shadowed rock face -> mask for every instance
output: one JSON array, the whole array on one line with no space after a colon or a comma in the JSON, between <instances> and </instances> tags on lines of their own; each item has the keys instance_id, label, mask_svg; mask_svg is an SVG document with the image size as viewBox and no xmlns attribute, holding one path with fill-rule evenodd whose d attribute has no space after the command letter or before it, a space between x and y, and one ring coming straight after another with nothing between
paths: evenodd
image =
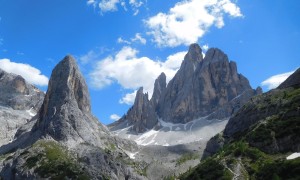
<instances>
[{"instance_id":1,"label":"shadowed rock face","mask_svg":"<svg viewBox=\"0 0 300 180\"><path fill-rule=\"evenodd\" d=\"M23 77L10 73L8 73L0 69L0 105L4 106L9 107L15 110L28 110L32 108L33 110L37 111L40 107L42 103L44 97L44 93L32 85L27 83Z\"/></svg>"},{"instance_id":2,"label":"shadowed rock face","mask_svg":"<svg viewBox=\"0 0 300 180\"><path fill-rule=\"evenodd\" d=\"M278 89L283 89L289 87L300 87L300 68L298 68L293 74L286 79L283 83L279 85Z\"/></svg>"},{"instance_id":3,"label":"shadowed rock face","mask_svg":"<svg viewBox=\"0 0 300 180\"><path fill-rule=\"evenodd\" d=\"M229 62L227 55L217 48L212 48L208 50L204 59L202 57L202 52L200 48L197 44L192 44L179 70L173 79L169 83L166 89L164 96L160 99L158 111L158 114L163 120L176 123L186 123L198 117L211 116L214 118L223 118L228 117L235 111L233 106L235 106L231 101L238 96L244 93L251 93L248 95L243 95L244 99L239 101L240 105L244 103L252 96L256 94L249 84L248 80L242 75L237 73L236 63L232 61Z\"/></svg>"},{"instance_id":4,"label":"shadowed rock face","mask_svg":"<svg viewBox=\"0 0 300 180\"><path fill-rule=\"evenodd\" d=\"M159 77L155 80L154 87L154 89L152 97L150 101L151 101L153 107L156 109L158 105L160 98L164 95L163 93L165 92L166 86L166 75L163 73L161 73Z\"/></svg>"},{"instance_id":5,"label":"shadowed rock face","mask_svg":"<svg viewBox=\"0 0 300 180\"><path fill-rule=\"evenodd\" d=\"M157 122L157 118L155 113L154 108L148 98L148 94L144 94L143 92L143 88L140 88L137 92L134 104L130 109L127 114L127 115L121 118L121 121L123 121L122 119L128 120L129 124L133 125L132 130L138 133L144 132L148 129L151 129Z\"/></svg>"},{"instance_id":6,"label":"shadowed rock face","mask_svg":"<svg viewBox=\"0 0 300 180\"><path fill-rule=\"evenodd\" d=\"M130 125L134 125L134 131L139 132L143 132L145 128L151 128L155 126L154 122L159 118L167 122L180 123L187 123L199 117L207 117L209 119L221 119L229 117L234 113L253 96L262 93L261 87L254 91L251 87L247 78L237 72L237 66L235 62L229 61L227 55L217 48L212 48L207 51L205 58L203 58L202 51L198 44L191 44L188 52L185 56L180 68L172 80L166 85L166 78L164 72L155 80L153 95L150 101L152 105L148 105L148 98L144 97L142 102L147 104L146 108L138 108L136 103L140 101L143 95L137 93L136 99L140 100L135 102L133 106L123 118L109 126L113 130L124 128L125 121L128 121Z\"/></svg>"},{"instance_id":7,"label":"shadowed rock face","mask_svg":"<svg viewBox=\"0 0 300 180\"><path fill-rule=\"evenodd\" d=\"M97 119L92 116L90 102L89 94L86 83L74 59L70 56L66 56L54 69L52 72L51 78L49 82L48 89L43 104L39 113L39 118L36 124L36 128L45 136L49 135L59 141L66 141L72 145L73 143L88 142L94 145L101 146L101 142L100 138L102 134L108 133L106 129Z\"/></svg>"}]
</instances>

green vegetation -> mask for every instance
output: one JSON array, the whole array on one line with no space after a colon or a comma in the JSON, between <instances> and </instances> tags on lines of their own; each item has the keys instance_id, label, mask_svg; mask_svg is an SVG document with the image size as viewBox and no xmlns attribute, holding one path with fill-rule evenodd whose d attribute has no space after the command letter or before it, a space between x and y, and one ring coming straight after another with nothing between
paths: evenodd
<instances>
[{"instance_id":1,"label":"green vegetation","mask_svg":"<svg viewBox=\"0 0 300 180\"><path fill-rule=\"evenodd\" d=\"M218 180L220 179L225 180L231 180L233 176L232 175L228 169L226 169L224 165L223 166L219 160L220 159L209 158L205 160L203 160L205 161L193 169L184 174L180 179L185 180L196 180L198 179L209 180L213 179Z\"/></svg>"},{"instance_id":2,"label":"green vegetation","mask_svg":"<svg viewBox=\"0 0 300 180\"><path fill-rule=\"evenodd\" d=\"M239 159L244 169L241 173L242 173L244 177L249 177L249 179L269 179L270 177L282 179L300 179L300 158L292 160L286 160L285 157L286 155L281 154L277 154L273 155L267 154L261 151L257 148L249 146L247 142L243 140L243 141L234 142L224 146L217 154L212 157L206 159L193 169L188 171L179 178L182 179L231 179L233 175L228 168L233 170Z\"/></svg>"},{"instance_id":3,"label":"green vegetation","mask_svg":"<svg viewBox=\"0 0 300 180\"><path fill-rule=\"evenodd\" d=\"M90 179L88 175L81 169L75 158L70 155L66 149L59 144L53 141L39 141L33 145L34 150L38 152L32 156L29 156L26 161L25 166L30 169L34 167L36 172L43 178L58 179Z\"/></svg>"},{"instance_id":4,"label":"green vegetation","mask_svg":"<svg viewBox=\"0 0 300 180\"><path fill-rule=\"evenodd\" d=\"M178 160L177 158L176 165L180 165L185 163L186 162L190 160L193 160L199 158L199 155L198 155L194 153L185 153L187 154L183 154Z\"/></svg>"}]
</instances>

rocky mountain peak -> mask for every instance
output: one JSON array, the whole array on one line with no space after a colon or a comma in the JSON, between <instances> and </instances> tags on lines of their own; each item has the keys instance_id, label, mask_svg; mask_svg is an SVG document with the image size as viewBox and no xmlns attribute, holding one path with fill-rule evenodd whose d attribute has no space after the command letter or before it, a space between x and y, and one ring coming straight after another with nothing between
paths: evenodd
<instances>
[{"instance_id":1,"label":"rocky mountain peak","mask_svg":"<svg viewBox=\"0 0 300 180\"><path fill-rule=\"evenodd\" d=\"M192 43L189 47L188 53L186 54L184 59L187 59L193 61L198 61L198 62L203 60L202 50L198 44L194 43L193 45Z\"/></svg>"},{"instance_id":2,"label":"rocky mountain peak","mask_svg":"<svg viewBox=\"0 0 300 180\"><path fill-rule=\"evenodd\" d=\"M154 108L156 108L158 104L159 100L163 94L166 88L166 77L165 73L162 72L156 80L155 79L154 87L153 96L152 94L151 102Z\"/></svg>"},{"instance_id":3,"label":"rocky mountain peak","mask_svg":"<svg viewBox=\"0 0 300 180\"><path fill-rule=\"evenodd\" d=\"M32 109L36 111L40 108L41 104L41 100L42 101L44 97L44 93L36 88L36 87L26 82L26 81L22 76L10 73L5 72L4 70L0 69L0 93L1 91L0 100L0 105L7 106L5 107L10 107L15 110L27 110Z\"/></svg>"},{"instance_id":4,"label":"rocky mountain peak","mask_svg":"<svg viewBox=\"0 0 300 180\"><path fill-rule=\"evenodd\" d=\"M139 124L135 122L143 122L144 126L146 123L148 129L153 127L158 118L168 122L177 123L187 123L195 119L202 117L206 117L210 119L223 119L229 117L254 95L261 92L252 89L247 78L237 72L237 64L233 61L229 61L228 57L221 49L213 48L209 49L203 60L202 50L198 44L191 44L188 52L185 56L180 68L166 87L166 78L164 74L160 75L155 82L153 96L149 105L148 100L143 94L141 88L137 93L134 105L123 119L111 126L116 129L116 124L119 125L127 119L132 124Z\"/></svg>"},{"instance_id":5,"label":"rocky mountain peak","mask_svg":"<svg viewBox=\"0 0 300 180\"><path fill-rule=\"evenodd\" d=\"M282 89L290 87L300 87L300 68L298 68L294 73L287 78L284 82L279 85L278 89Z\"/></svg>"},{"instance_id":6,"label":"rocky mountain peak","mask_svg":"<svg viewBox=\"0 0 300 180\"><path fill-rule=\"evenodd\" d=\"M144 132L149 129L153 128L156 124L158 120L157 119L156 115L155 110L151 101L149 101L147 93L143 93L143 87L142 87L140 88L139 88L136 94L134 105L129 109L126 115L116 122L110 125L111 128L114 128L123 127L123 123L127 124L131 126L132 126L131 130L136 133L140 133Z\"/></svg>"},{"instance_id":7,"label":"rocky mountain peak","mask_svg":"<svg viewBox=\"0 0 300 180\"><path fill-rule=\"evenodd\" d=\"M58 64L57 64L52 73L49 83L47 92L42 106L39 113L39 118L35 127L45 136L49 135L56 140L70 142L70 144L79 143L85 141L97 146L101 144L100 135L107 132L106 128L95 118L93 116L90 111L91 110L89 94L85 80L80 72L75 60L72 56L67 56Z\"/></svg>"},{"instance_id":8,"label":"rocky mountain peak","mask_svg":"<svg viewBox=\"0 0 300 180\"><path fill-rule=\"evenodd\" d=\"M242 75L237 73L236 63L232 61L230 62L226 54L218 48L212 48L207 51L204 60L199 46L195 44L192 44L187 55L185 57L180 69L169 83L164 94L159 103L158 115L164 120L176 123L186 123L196 118L207 116L211 116L211 118L221 118L229 117L236 109L231 102L235 97L244 97L239 103L241 105L246 102L249 98L255 94L255 90L252 90L248 80ZM200 61L188 61L191 56L193 59L197 59ZM238 96L243 94L243 96Z\"/></svg>"},{"instance_id":9,"label":"rocky mountain peak","mask_svg":"<svg viewBox=\"0 0 300 180\"><path fill-rule=\"evenodd\" d=\"M210 63L221 61L228 61L228 58L226 54L221 50L217 48L210 48L206 53L205 57L203 63L204 61L204 65L206 65Z\"/></svg>"}]
</instances>

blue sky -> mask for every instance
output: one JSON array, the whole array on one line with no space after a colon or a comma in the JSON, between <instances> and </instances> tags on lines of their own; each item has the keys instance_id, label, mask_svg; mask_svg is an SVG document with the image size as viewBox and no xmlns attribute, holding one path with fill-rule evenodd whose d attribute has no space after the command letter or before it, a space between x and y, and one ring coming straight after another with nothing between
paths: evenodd
<instances>
[{"instance_id":1,"label":"blue sky","mask_svg":"<svg viewBox=\"0 0 300 180\"><path fill-rule=\"evenodd\" d=\"M168 80L175 74L190 43L198 42L205 52L208 47L217 47L221 49L228 55L230 60L236 61L238 65L238 71L248 78L253 88L263 85L265 91L276 86L297 68L300 67L300 0L251 0L180 0L172 1L150 0L50 0L43 1L37 0L0 0L0 67L7 71L22 75L30 82L35 84L45 92L47 88L47 81L55 65L67 54L72 54L76 59L88 83L91 96L93 113L105 124L110 123L118 116L122 116L126 112L134 98L134 91L142 85L151 96L154 80L162 71L166 72Z\"/></svg>"}]
</instances>

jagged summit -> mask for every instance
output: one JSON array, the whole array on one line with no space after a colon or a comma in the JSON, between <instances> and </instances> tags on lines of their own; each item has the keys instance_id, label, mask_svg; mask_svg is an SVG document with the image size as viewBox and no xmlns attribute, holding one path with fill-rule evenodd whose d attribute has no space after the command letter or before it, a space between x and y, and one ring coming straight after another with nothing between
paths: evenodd
<instances>
[{"instance_id":1,"label":"jagged summit","mask_svg":"<svg viewBox=\"0 0 300 180\"><path fill-rule=\"evenodd\" d=\"M44 93L34 86L26 82L26 81L22 76L10 73L8 73L0 68L0 93L1 91L0 100L0 105L13 108L13 109L18 110L28 110L32 108L32 109L36 111L40 108L41 104L41 100L42 101L44 97Z\"/></svg>"},{"instance_id":2,"label":"jagged summit","mask_svg":"<svg viewBox=\"0 0 300 180\"><path fill-rule=\"evenodd\" d=\"M202 117L206 117L209 119L222 119L230 117L236 111L254 95L261 93L261 89L256 90L252 89L247 78L237 72L237 64L233 61L229 61L228 57L224 52L217 48L212 48L207 51L205 58L203 58L202 51L198 44L191 44L188 52L185 56L180 68L175 75L166 86L165 75L161 74L155 81L153 96L150 101L152 106L147 105L147 108L136 108L139 101L135 101L133 107L128 111L127 115L118 122L111 125L113 131L122 122L128 121L130 126L136 127L137 123L142 121L145 124L154 124L160 118L164 121L175 123L187 123L195 119ZM141 99L141 91L139 90L135 99ZM140 115L138 116L132 116L132 111ZM148 99L144 97L144 103L148 104ZM133 128L139 132L143 132L144 130ZM149 116L149 114L156 114L156 116ZM147 116L145 118L139 118Z\"/></svg>"},{"instance_id":3,"label":"jagged summit","mask_svg":"<svg viewBox=\"0 0 300 180\"><path fill-rule=\"evenodd\" d=\"M153 107L156 108L158 104L159 100L163 94L166 88L166 76L164 72L163 71L155 81L154 85L154 89L152 97L150 101L151 101Z\"/></svg>"},{"instance_id":4,"label":"jagged summit","mask_svg":"<svg viewBox=\"0 0 300 180\"><path fill-rule=\"evenodd\" d=\"M137 92L134 104L132 107L124 117L122 117L120 121L123 121L123 119L128 120L129 124L133 125L132 130L135 132L144 132L148 129L150 129L157 123L157 119L154 108L148 98L148 94L147 93L143 94L143 87L141 87Z\"/></svg>"},{"instance_id":5,"label":"jagged summit","mask_svg":"<svg viewBox=\"0 0 300 180\"><path fill-rule=\"evenodd\" d=\"M195 44L191 44L189 47L188 53L185 55L184 59L191 60L189 61L199 62L203 60L202 50L198 44L194 43Z\"/></svg>"},{"instance_id":6,"label":"jagged summit","mask_svg":"<svg viewBox=\"0 0 300 180\"><path fill-rule=\"evenodd\" d=\"M47 91L44 101L39 113L39 117L35 127L35 129L41 132L43 136L50 136L56 140L63 141L73 144L77 144L81 142L87 142L99 146L102 141L100 140L101 134L108 133L106 129L91 113L90 99L88 89L85 80L80 72L75 60L72 56L68 55L58 64L56 66L52 72Z\"/></svg>"}]
</instances>

